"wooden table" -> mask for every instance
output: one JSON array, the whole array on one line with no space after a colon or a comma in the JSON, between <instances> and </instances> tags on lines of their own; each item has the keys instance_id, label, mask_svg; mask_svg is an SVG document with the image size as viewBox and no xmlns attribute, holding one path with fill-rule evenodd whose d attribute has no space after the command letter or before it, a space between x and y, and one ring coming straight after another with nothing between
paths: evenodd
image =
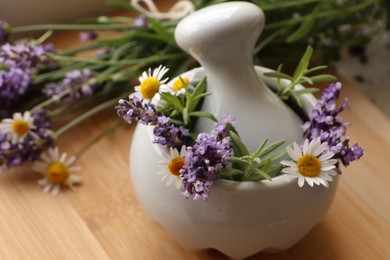
<instances>
[{"instance_id":1,"label":"wooden table","mask_svg":"<svg viewBox=\"0 0 390 260\"><path fill-rule=\"evenodd\" d=\"M214 250L195 252L185 250L162 228L149 220L137 203L131 184L128 166L129 145L132 137L133 127L123 124L110 136L99 141L81 157L78 163L83 169L84 184L77 187L77 191L65 190L57 197L44 193L37 183L39 176L32 172L28 166L0 174L0 259L222 259L226 257ZM352 142L358 142L365 150L365 156L358 162L343 171L337 195L331 208L325 217L305 238L292 248L280 254L257 254L249 259L390 259L390 176L388 172L390 167L390 120L351 85L342 81L344 86L342 94L349 97L351 111L344 113L345 120L352 122L349 132ZM76 150L80 143L93 133L105 127L110 118L116 116L114 110L85 123L62 138L59 147L69 152Z\"/></svg>"}]
</instances>

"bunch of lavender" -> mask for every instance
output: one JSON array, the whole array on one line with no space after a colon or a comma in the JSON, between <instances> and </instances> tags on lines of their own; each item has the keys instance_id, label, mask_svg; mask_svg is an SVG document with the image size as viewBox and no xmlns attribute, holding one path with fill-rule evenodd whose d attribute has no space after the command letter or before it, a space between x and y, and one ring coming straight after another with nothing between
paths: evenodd
<instances>
[{"instance_id":1,"label":"bunch of lavender","mask_svg":"<svg viewBox=\"0 0 390 260\"><path fill-rule=\"evenodd\" d=\"M179 150L186 142L189 137L189 130L181 126L177 126L171 123L170 122L170 118L165 116L160 112L156 110L155 105L143 102L135 95L127 100L121 99L116 107L117 113L119 117L123 118L126 122L130 124L134 121L138 121L145 125L149 125L154 126L153 131L155 138L153 142L169 148L174 148Z\"/></svg>"},{"instance_id":2,"label":"bunch of lavender","mask_svg":"<svg viewBox=\"0 0 390 260\"><path fill-rule=\"evenodd\" d=\"M58 83L48 83L42 91L45 96L49 98L54 98L56 102L60 102L69 103L73 102L78 99L88 96L92 95L97 87L96 77L96 73L87 68L82 70L75 70L67 73L62 81Z\"/></svg>"},{"instance_id":3,"label":"bunch of lavender","mask_svg":"<svg viewBox=\"0 0 390 260\"><path fill-rule=\"evenodd\" d=\"M340 160L344 166L348 166L351 162L359 159L363 154L363 150L357 143L350 147L349 142L349 137L346 137L343 141L341 137L345 136L347 127L351 123L343 122L342 118L339 114L346 109L349 109L346 98L341 106L337 107L336 102L339 96L341 87L342 87L340 83L332 84L323 92L321 99L317 102L316 106L312 111L310 115L310 121L308 121L303 125L304 133L303 132L304 137L310 140L319 139L323 142L327 142L329 146L330 151L334 153L334 158ZM341 172L338 166L339 174Z\"/></svg>"},{"instance_id":4,"label":"bunch of lavender","mask_svg":"<svg viewBox=\"0 0 390 260\"><path fill-rule=\"evenodd\" d=\"M205 200L209 197L210 190L213 185L215 180L218 176L220 171L225 168L228 162L227 159L232 153L233 144L228 132L226 125L235 122L231 116L224 118L216 124L211 134L203 133L199 134L195 141L195 143L192 147L188 147L185 156L184 165L180 172L184 188L184 197L188 198L192 196L194 200L201 201Z\"/></svg>"},{"instance_id":5,"label":"bunch of lavender","mask_svg":"<svg viewBox=\"0 0 390 260\"><path fill-rule=\"evenodd\" d=\"M53 62L49 56L54 50L51 45L37 45L32 42L21 42L16 44L4 43L0 48L0 100L4 103L8 103L17 100L25 94L28 88L33 83L33 78L37 73L38 69L52 67Z\"/></svg>"}]
</instances>

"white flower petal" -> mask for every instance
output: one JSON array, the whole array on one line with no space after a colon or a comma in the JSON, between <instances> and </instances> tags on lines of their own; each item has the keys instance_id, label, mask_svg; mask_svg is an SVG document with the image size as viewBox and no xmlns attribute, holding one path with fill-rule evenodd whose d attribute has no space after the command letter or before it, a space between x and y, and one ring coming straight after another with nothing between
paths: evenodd
<instances>
[{"instance_id":1,"label":"white flower petal","mask_svg":"<svg viewBox=\"0 0 390 260\"><path fill-rule=\"evenodd\" d=\"M54 185L51 191L51 193L54 197L55 196L59 195L61 187L59 186L61 185L56 184L58 185Z\"/></svg>"},{"instance_id":2,"label":"white flower petal","mask_svg":"<svg viewBox=\"0 0 390 260\"><path fill-rule=\"evenodd\" d=\"M330 152L327 152L323 154L318 158L322 161L328 160L334 156L334 153Z\"/></svg>"},{"instance_id":3,"label":"white flower petal","mask_svg":"<svg viewBox=\"0 0 390 260\"><path fill-rule=\"evenodd\" d=\"M303 176L299 176L298 179L298 186L301 187L304 185L305 179Z\"/></svg>"},{"instance_id":4,"label":"white flower petal","mask_svg":"<svg viewBox=\"0 0 390 260\"><path fill-rule=\"evenodd\" d=\"M290 174L293 174L297 172L297 169L291 168L284 168L283 167L282 172Z\"/></svg>"},{"instance_id":5,"label":"white flower petal","mask_svg":"<svg viewBox=\"0 0 390 260\"><path fill-rule=\"evenodd\" d=\"M280 164L292 167L296 166L296 163L292 161L282 160L280 163Z\"/></svg>"},{"instance_id":6,"label":"white flower petal","mask_svg":"<svg viewBox=\"0 0 390 260\"><path fill-rule=\"evenodd\" d=\"M44 192L46 192L46 193L50 191L52 189L53 185L52 183L47 183L44 187Z\"/></svg>"},{"instance_id":7,"label":"white flower petal","mask_svg":"<svg viewBox=\"0 0 390 260\"><path fill-rule=\"evenodd\" d=\"M325 180L321 178L317 178L317 181L320 183L318 184L322 184L324 187L328 188L329 186L328 182Z\"/></svg>"},{"instance_id":8,"label":"white flower petal","mask_svg":"<svg viewBox=\"0 0 390 260\"><path fill-rule=\"evenodd\" d=\"M305 179L308 184L312 187L313 187L313 183L314 183L312 178L308 177L303 178Z\"/></svg>"}]
</instances>

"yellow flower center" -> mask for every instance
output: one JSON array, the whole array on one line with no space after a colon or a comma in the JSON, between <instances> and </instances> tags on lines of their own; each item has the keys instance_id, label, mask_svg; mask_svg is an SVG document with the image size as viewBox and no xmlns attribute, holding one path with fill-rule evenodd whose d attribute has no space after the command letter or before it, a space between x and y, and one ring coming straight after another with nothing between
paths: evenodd
<instances>
[{"instance_id":1,"label":"yellow flower center","mask_svg":"<svg viewBox=\"0 0 390 260\"><path fill-rule=\"evenodd\" d=\"M173 88L176 92L180 90L186 85L189 83L189 79L187 78L180 78L178 79L174 82L172 88L173 86ZM184 85L183 83L184 81Z\"/></svg>"},{"instance_id":2,"label":"yellow flower center","mask_svg":"<svg viewBox=\"0 0 390 260\"><path fill-rule=\"evenodd\" d=\"M70 174L67 168L63 163L59 162L55 162L51 163L47 171L47 179L52 183L57 184L64 183L68 178Z\"/></svg>"},{"instance_id":3,"label":"yellow flower center","mask_svg":"<svg viewBox=\"0 0 390 260\"><path fill-rule=\"evenodd\" d=\"M30 129L29 126L28 122L27 122L23 120L15 120L12 124L12 129L15 134L20 137L24 136L29 130Z\"/></svg>"},{"instance_id":4,"label":"yellow flower center","mask_svg":"<svg viewBox=\"0 0 390 260\"><path fill-rule=\"evenodd\" d=\"M140 86L140 92L143 98L148 99L152 99L157 92L159 91L160 83L158 79L154 77L150 77L144 80L143 80Z\"/></svg>"},{"instance_id":5,"label":"yellow flower center","mask_svg":"<svg viewBox=\"0 0 390 260\"><path fill-rule=\"evenodd\" d=\"M175 157L177 158L172 159L168 166L168 168L171 174L176 175L174 176L179 176L180 174L180 168L181 170L184 164L184 158L180 157Z\"/></svg>"},{"instance_id":6,"label":"yellow flower center","mask_svg":"<svg viewBox=\"0 0 390 260\"><path fill-rule=\"evenodd\" d=\"M315 156L310 154L302 156L299 160L298 159L297 166L299 171L303 176L308 177L314 177L318 176L321 171L321 165L320 160Z\"/></svg>"}]
</instances>

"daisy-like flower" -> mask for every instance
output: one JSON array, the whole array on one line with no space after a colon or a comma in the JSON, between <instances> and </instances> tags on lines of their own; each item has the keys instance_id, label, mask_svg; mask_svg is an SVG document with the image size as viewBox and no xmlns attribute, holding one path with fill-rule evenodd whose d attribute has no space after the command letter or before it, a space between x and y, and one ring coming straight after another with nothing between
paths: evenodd
<instances>
[{"instance_id":1,"label":"daisy-like flower","mask_svg":"<svg viewBox=\"0 0 390 260\"><path fill-rule=\"evenodd\" d=\"M34 118L28 110L22 114L18 112L13 114L13 118L9 118L3 119L0 125L0 133L5 134L7 139L11 141L14 144L22 142L29 135L38 138L38 137L32 130L36 128L34 124Z\"/></svg>"},{"instance_id":2,"label":"daisy-like flower","mask_svg":"<svg viewBox=\"0 0 390 260\"><path fill-rule=\"evenodd\" d=\"M171 83L170 90L171 94L175 95L177 96L185 93L185 88L189 86L189 78L185 77L178 77Z\"/></svg>"},{"instance_id":3,"label":"daisy-like flower","mask_svg":"<svg viewBox=\"0 0 390 260\"><path fill-rule=\"evenodd\" d=\"M336 168L337 159L332 159L335 153L328 151L328 144L325 142L321 143L319 139L317 139L310 141L306 138L302 148L302 149L295 143L293 144L293 148L287 146L287 153L293 161L281 161L282 165L288 166L281 171L288 174L289 174L293 177L298 178L298 184L301 188L306 181L311 187L313 184L329 186L328 182L333 180L332 176L338 175L334 169Z\"/></svg>"},{"instance_id":4,"label":"daisy-like flower","mask_svg":"<svg viewBox=\"0 0 390 260\"><path fill-rule=\"evenodd\" d=\"M75 175L73 174L81 169L79 166L73 166L76 160L76 156L68 157L66 153L60 154L58 147L50 148L45 152L41 154L40 161L34 161L32 168L35 171L42 173L45 176L37 182L44 187L44 191L47 192L51 191L51 194L54 196L58 195L62 186L65 185L74 190L74 184L80 184L83 180L81 176Z\"/></svg>"},{"instance_id":5,"label":"daisy-like flower","mask_svg":"<svg viewBox=\"0 0 390 260\"><path fill-rule=\"evenodd\" d=\"M135 91L134 95L138 95L143 102L152 104L157 105L160 99L160 93L169 91L169 87L165 83L167 82L168 78L163 79L163 77L169 69L164 66L160 65L159 67L153 70L153 73L149 67L149 72L143 72L140 78L139 76L140 85L135 87Z\"/></svg>"},{"instance_id":6,"label":"daisy-like flower","mask_svg":"<svg viewBox=\"0 0 390 260\"><path fill-rule=\"evenodd\" d=\"M160 162L159 161L157 174L162 175L161 181L166 181L166 185L168 186L175 181L176 185L176 189L180 189L182 183L180 175L180 171L182 168L184 164L184 155L186 150L186 146L182 146L180 152L176 149L171 147L170 149L170 153L168 154L164 154L164 156L166 160Z\"/></svg>"}]
</instances>

